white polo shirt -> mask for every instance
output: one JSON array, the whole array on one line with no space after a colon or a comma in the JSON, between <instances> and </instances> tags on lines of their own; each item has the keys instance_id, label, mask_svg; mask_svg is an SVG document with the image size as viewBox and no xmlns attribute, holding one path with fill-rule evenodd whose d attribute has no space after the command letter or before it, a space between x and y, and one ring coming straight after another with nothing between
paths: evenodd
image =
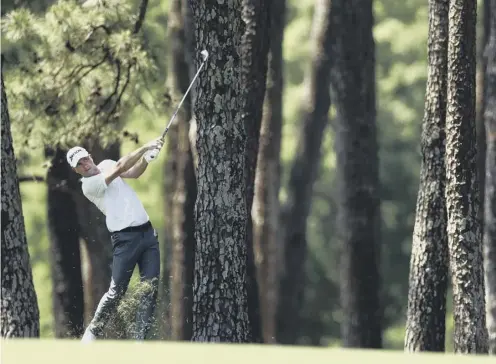
<instances>
[{"instance_id":1,"label":"white polo shirt","mask_svg":"<svg viewBox=\"0 0 496 364\"><path fill-rule=\"evenodd\" d=\"M109 231L114 232L128 227L141 225L149 221L149 217L145 209L134 190L120 177L115 178L108 186L105 184L104 172L118 163L112 160L104 160L97 166L102 173L89 177L82 177L82 190L84 195L97 206L100 211L106 216L106 224Z\"/></svg>"}]
</instances>

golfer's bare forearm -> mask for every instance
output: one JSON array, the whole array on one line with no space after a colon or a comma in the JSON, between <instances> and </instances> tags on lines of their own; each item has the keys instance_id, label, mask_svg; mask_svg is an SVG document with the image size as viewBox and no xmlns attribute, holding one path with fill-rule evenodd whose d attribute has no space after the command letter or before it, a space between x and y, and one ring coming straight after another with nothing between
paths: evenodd
<instances>
[{"instance_id":1,"label":"golfer's bare forearm","mask_svg":"<svg viewBox=\"0 0 496 364\"><path fill-rule=\"evenodd\" d=\"M121 175L121 177L130 178L139 178L145 171L147 169L148 163L143 156L135 165L126 172Z\"/></svg>"},{"instance_id":2,"label":"golfer's bare forearm","mask_svg":"<svg viewBox=\"0 0 496 364\"><path fill-rule=\"evenodd\" d=\"M118 173L124 173L136 164L147 150L149 149L143 146L139 148L127 155L119 159L116 165L116 169L120 172Z\"/></svg>"}]
</instances>

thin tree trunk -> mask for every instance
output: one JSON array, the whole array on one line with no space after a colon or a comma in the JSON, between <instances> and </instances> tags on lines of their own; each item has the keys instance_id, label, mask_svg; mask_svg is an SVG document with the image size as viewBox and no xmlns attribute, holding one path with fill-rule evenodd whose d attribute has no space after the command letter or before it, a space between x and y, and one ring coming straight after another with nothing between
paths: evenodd
<instances>
[{"instance_id":1,"label":"thin tree trunk","mask_svg":"<svg viewBox=\"0 0 496 364\"><path fill-rule=\"evenodd\" d=\"M484 249L484 262L486 289L486 312L487 328L489 336L489 350L491 354L496 355L496 0L486 0L485 3L486 18L490 20L488 41L485 56L487 63L485 78L485 107L484 118L486 130L486 169L485 182L486 190L485 194L484 231L483 239Z\"/></svg>"},{"instance_id":2,"label":"thin tree trunk","mask_svg":"<svg viewBox=\"0 0 496 364\"><path fill-rule=\"evenodd\" d=\"M271 14L270 41L270 51L268 61L267 86L260 135L254 197L252 209L254 255L257 269L257 279L259 287L259 292L262 322L263 340L268 343L275 343L276 337L277 290L278 285L277 278L278 255L279 207L279 194L281 169L280 162L281 135L282 131L283 59L282 45L284 37L286 4L285 0L275 0L272 4Z\"/></svg>"},{"instance_id":3,"label":"thin tree trunk","mask_svg":"<svg viewBox=\"0 0 496 364\"><path fill-rule=\"evenodd\" d=\"M1 236L1 264L2 268L1 281L1 309L0 314L2 338L35 338L40 336L39 312L37 296L34 288L32 272L24 221L21 197L17 172L16 160L13 145L9 112L3 77L3 72L1 72L1 189L2 193Z\"/></svg>"},{"instance_id":4,"label":"thin tree trunk","mask_svg":"<svg viewBox=\"0 0 496 364\"><path fill-rule=\"evenodd\" d=\"M454 351L460 353L487 353L488 347L485 313L484 284L480 220L478 211L480 202L477 167L475 111L475 66L476 62L475 47L476 3L470 0L451 0L449 6L448 67L448 81L446 127L446 190L448 243L453 291L454 329Z\"/></svg>"},{"instance_id":5,"label":"thin tree trunk","mask_svg":"<svg viewBox=\"0 0 496 364\"><path fill-rule=\"evenodd\" d=\"M333 34L331 81L336 110L335 129L335 146L337 158L337 174L339 189L338 226L338 235L341 245L340 263L341 267L341 307L344 313L344 320L342 324L342 346L348 347L382 348L382 318L380 300L379 250L380 224L378 165L378 154L376 122L375 71L375 46L372 33L374 21L373 17L372 0L333 0L331 13Z\"/></svg>"},{"instance_id":6,"label":"thin tree trunk","mask_svg":"<svg viewBox=\"0 0 496 364\"><path fill-rule=\"evenodd\" d=\"M320 163L320 152L323 134L328 122L328 113L330 105L330 70L331 32L330 22L331 8L331 0L319 0L316 5L312 40L314 48L312 58L310 71L307 77L306 93L303 107L302 123L295 158L291 169L288 190L288 203L283 207L282 214L284 229L284 262L281 268L281 275L278 299L277 326L277 339L279 343L288 344L295 344L298 340L300 328L300 319L304 293L305 275L304 266L307 254L307 246L306 237L307 219L311 206L313 185L315 181Z\"/></svg>"},{"instance_id":7,"label":"thin tree trunk","mask_svg":"<svg viewBox=\"0 0 496 364\"><path fill-rule=\"evenodd\" d=\"M84 297L82 279L79 234L80 233L75 200L69 182L72 172L66 160L66 151L58 148L54 149L46 148L45 155L51 159L51 165L47 173L47 212L50 243L52 282L53 280L52 297L55 335L57 338L76 337L81 336L84 325Z\"/></svg>"},{"instance_id":8,"label":"thin tree trunk","mask_svg":"<svg viewBox=\"0 0 496 364\"><path fill-rule=\"evenodd\" d=\"M410 265L409 290L405 344L405 351L445 351L446 298L448 282L448 255L446 225L447 224L445 194L446 179L444 162L445 148L445 133L447 86L448 12L449 0L429 0L429 8L428 75L423 124L423 131L421 137L422 162L418 195Z\"/></svg>"},{"instance_id":9,"label":"thin tree trunk","mask_svg":"<svg viewBox=\"0 0 496 364\"><path fill-rule=\"evenodd\" d=\"M198 165L197 176L198 195L195 208L195 234L196 238L193 321L193 341L250 342L251 338L246 287L247 235L248 212L246 199L247 191L245 172L245 163L247 138L241 113L243 92L241 88L241 60L237 50L244 30L241 15L241 0L229 0L206 4L197 0L191 2L195 22L196 50L196 63L198 68L200 51L207 48L210 57L202 72L210 77L200 77L198 81L201 97L197 97L194 109L198 125L197 140Z\"/></svg>"},{"instance_id":10,"label":"thin tree trunk","mask_svg":"<svg viewBox=\"0 0 496 364\"><path fill-rule=\"evenodd\" d=\"M248 312L253 342L263 342L261 315L260 311L259 292L254 255L253 236L253 223L251 217L251 212L253 203L254 187L263 105L266 87L267 65L267 56L269 49L269 39L266 34L269 28L270 7L270 1L258 0L242 0L242 17L245 24L245 28L241 43L241 54L242 60L241 73L243 97L243 108L242 117L247 139L245 162L246 194L246 205L248 213L246 247L247 245L247 273L246 286L248 298Z\"/></svg>"},{"instance_id":11,"label":"thin tree trunk","mask_svg":"<svg viewBox=\"0 0 496 364\"><path fill-rule=\"evenodd\" d=\"M161 311L160 315L161 319L161 330L166 338L170 337L172 328L170 319L171 311L171 277L173 246L173 231L174 227L173 218L173 200L177 177L178 161L178 129L177 120L171 125L167 134L167 139L165 144L166 154L164 165L163 192L164 204L164 226L161 257L162 261L161 283L159 295L159 305L156 309Z\"/></svg>"},{"instance_id":12,"label":"thin tree trunk","mask_svg":"<svg viewBox=\"0 0 496 364\"><path fill-rule=\"evenodd\" d=\"M196 243L194 237L194 208L196 197L196 181L189 138L189 122L191 118L191 105L189 96L177 116L176 178L173 192L172 211L172 252L170 294L171 298L170 319L173 340L190 340L192 336L194 248ZM173 95L178 99L182 98L188 87L190 79L185 51L185 32L192 30L185 28L183 9L186 0L172 0L169 14L169 38L172 49L170 62L171 72L171 87Z\"/></svg>"},{"instance_id":13,"label":"thin tree trunk","mask_svg":"<svg viewBox=\"0 0 496 364\"><path fill-rule=\"evenodd\" d=\"M184 47L183 51L189 74L189 80L192 80L197 71L195 62L196 58L195 51L196 53L195 27L191 5L189 0L182 0L182 14L184 23L183 28L185 29L184 36ZM189 129L188 133L191 151L192 153L195 176L196 178L196 173L198 162L198 158L196 148L196 139L197 125L195 117L192 111L193 106L195 102L199 87L196 83L195 86L190 89L189 97L191 108L191 118L189 122Z\"/></svg>"}]
</instances>

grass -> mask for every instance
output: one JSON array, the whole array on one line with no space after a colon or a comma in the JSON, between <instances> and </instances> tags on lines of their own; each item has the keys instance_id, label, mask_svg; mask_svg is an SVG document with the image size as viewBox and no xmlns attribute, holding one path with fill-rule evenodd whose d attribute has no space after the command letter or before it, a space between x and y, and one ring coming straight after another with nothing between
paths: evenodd
<instances>
[{"instance_id":1,"label":"grass","mask_svg":"<svg viewBox=\"0 0 496 364\"><path fill-rule=\"evenodd\" d=\"M275 364L300 364L307 362L314 364L325 363L368 363L415 364L420 362L424 364L493 363L495 359L488 356L422 353L414 354L409 354L399 351L375 350L350 350L335 348L322 348L296 347L268 345L234 344L177 343L152 341L148 342L114 341L102 341L89 344L83 344L76 340L30 339L1 340L2 362L7 363L25 364L32 363L34 354L37 362L55 364L68 362L72 364L85 363L104 363L119 362L119 364L134 363L158 363L189 364L193 363L238 364L266 363Z\"/></svg>"}]
</instances>

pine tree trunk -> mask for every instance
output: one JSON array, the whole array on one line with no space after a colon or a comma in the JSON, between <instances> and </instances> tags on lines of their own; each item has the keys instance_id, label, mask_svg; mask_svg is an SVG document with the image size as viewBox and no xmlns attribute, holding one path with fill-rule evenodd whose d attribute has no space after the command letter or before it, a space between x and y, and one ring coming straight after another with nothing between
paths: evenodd
<instances>
[{"instance_id":1,"label":"pine tree trunk","mask_svg":"<svg viewBox=\"0 0 496 364\"><path fill-rule=\"evenodd\" d=\"M242 65L241 72L243 99L243 108L242 117L247 139L245 163L246 193L246 205L248 213L247 220L247 273L246 286L248 298L248 312L253 342L262 342L263 338L258 285L254 255L253 234L253 223L251 217L254 193L254 188L263 105L266 87L267 65L267 57L269 49L269 39L267 35L270 13L270 1L258 0L242 0L242 17L245 24L245 28L241 43L241 49Z\"/></svg>"},{"instance_id":2,"label":"pine tree trunk","mask_svg":"<svg viewBox=\"0 0 496 364\"><path fill-rule=\"evenodd\" d=\"M491 354L496 355L496 0L486 0L487 5L484 9L488 12L487 17L490 21L487 48L485 53L487 62L485 78L485 111L484 116L486 131L486 159L485 192L484 233L483 237L484 251L484 263L485 273L487 328L489 336L489 350Z\"/></svg>"},{"instance_id":3,"label":"pine tree trunk","mask_svg":"<svg viewBox=\"0 0 496 364\"><path fill-rule=\"evenodd\" d=\"M0 315L2 338L34 338L40 336L39 311L37 297L34 286L24 222L15 155L13 145L10 120L2 71L1 76L1 173L2 208L1 221L1 309Z\"/></svg>"},{"instance_id":4,"label":"pine tree trunk","mask_svg":"<svg viewBox=\"0 0 496 364\"><path fill-rule=\"evenodd\" d=\"M167 134L165 145L166 155L164 163L163 191L164 205L163 221L164 225L162 245L161 263L162 267L161 276L161 282L159 296L159 305L157 308L160 312L159 316L162 317L161 323L162 325L161 329L165 337L169 338L172 332L171 319L171 287L172 281L171 277L173 260L172 259L174 241L173 236L174 223L173 222L173 201L177 177L178 165L177 167L178 153L178 129L177 120L170 127Z\"/></svg>"},{"instance_id":5,"label":"pine tree trunk","mask_svg":"<svg viewBox=\"0 0 496 364\"><path fill-rule=\"evenodd\" d=\"M482 253L482 239L480 222L478 212L480 202L477 169L475 112L475 45L476 3L469 0L451 0L449 6L448 67L448 81L446 127L446 191L448 244L453 291L454 329L454 351L460 353L486 353L488 348L485 314L484 283Z\"/></svg>"},{"instance_id":6,"label":"pine tree trunk","mask_svg":"<svg viewBox=\"0 0 496 364\"><path fill-rule=\"evenodd\" d=\"M61 149L55 149L45 148L45 156L51 158L51 165L47 173L47 213L50 243L52 283L53 281L52 296L55 337L59 338L76 337L81 336L84 325L84 297L82 279L80 247L79 237L80 233L75 199L70 187L71 170L66 160L66 151Z\"/></svg>"},{"instance_id":7,"label":"pine tree trunk","mask_svg":"<svg viewBox=\"0 0 496 364\"><path fill-rule=\"evenodd\" d=\"M254 197L252 211L254 251L259 289L263 337L264 342L271 343L275 342L276 336L277 286L278 247L279 215L280 161L281 135L282 131L283 61L282 45L284 36L286 4L284 0L277 0L272 3L271 15L270 48L268 62L267 85L260 135Z\"/></svg>"},{"instance_id":8,"label":"pine tree trunk","mask_svg":"<svg viewBox=\"0 0 496 364\"><path fill-rule=\"evenodd\" d=\"M304 293L305 277L304 265L307 258L306 223L311 207L313 185L315 181L320 163L320 152L323 134L328 122L328 113L330 105L330 63L331 29L330 24L331 0L319 0L316 5L312 41L315 47L312 56L312 63L307 80L307 89L302 112L302 123L295 158L291 169L288 190L288 201L282 210L282 216L284 227L284 254L278 298L277 327L277 339L280 344L295 344L299 338L301 314Z\"/></svg>"},{"instance_id":9,"label":"pine tree trunk","mask_svg":"<svg viewBox=\"0 0 496 364\"><path fill-rule=\"evenodd\" d=\"M428 75L422 135L421 140L422 161L411 257L410 265L409 290L405 344L405 351L445 351L446 298L448 281L448 255L446 227L446 212L445 191L446 179L444 163L445 147L445 133L447 85L448 13L448 0L429 0Z\"/></svg>"},{"instance_id":10,"label":"pine tree trunk","mask_svg":"<svg viewBox=\"0 0 496 364\"><path fill-rule=\"evenodd\" d=\"M341 268L341 307L344 312L344 321L342 325L342 343L344 347L380 348L382 344L381 308L379 303L380 279L378 266L379 260L379 226L380 220L378 174L378 154L376 122L375 71L375 46L372 33L373 25L372 0L334 0L332 4L332 23L333 35L331 81L336 110L335 129L335 146L337 159L338 203L338 235L341 251L340 264Z\"/></svg>"},{"instance_id":11,"label":"pine tree trunk","mask_svg":"<svg viewBox=\"0 0 496 364\"><path fill-rule=\"evenodd\" d=\"M172 246L170 294L171 298L170 318L171 324L172 340L190 340L192 336L194 248L196 243L194 237L194 207L196 199L196 181L189 138L189 122L191 118L191 106L190 99L188 96L177 116L177 143L175 157L177 170L173 193L172 210ZM175 99L181 99L188 88L190 80L185 50L185 32L193 30L185 28L183 6L186 0L172 0L169 15L169 36L171 47L171 88Z\"/></svg>"},{"instance_id":12,"label":"pine tree trunk","mask_svg":"<svg viewBox=\"0 0 496 364\"><path fill-rule=\"evenodd\" d=\"M195 55L197 69L200 63L200 50L207 49L210 56L202 72L209 77L198 77L198 88L201 96L196 99L194 111L198 125L197 138L198 167L197 176L198 195L195 208L196 235L193 322L193 341L250 342L251 338L246 287L247 231L248 212L246 199L247 191L245 175L245 162L247 137L241 116L242 101L241 76L241 60L237 50L244 30L241 15L241 0L227 0L207 4L197 0L191 2L195 25L196 49Z\"/></svg>"}]
</instances>

